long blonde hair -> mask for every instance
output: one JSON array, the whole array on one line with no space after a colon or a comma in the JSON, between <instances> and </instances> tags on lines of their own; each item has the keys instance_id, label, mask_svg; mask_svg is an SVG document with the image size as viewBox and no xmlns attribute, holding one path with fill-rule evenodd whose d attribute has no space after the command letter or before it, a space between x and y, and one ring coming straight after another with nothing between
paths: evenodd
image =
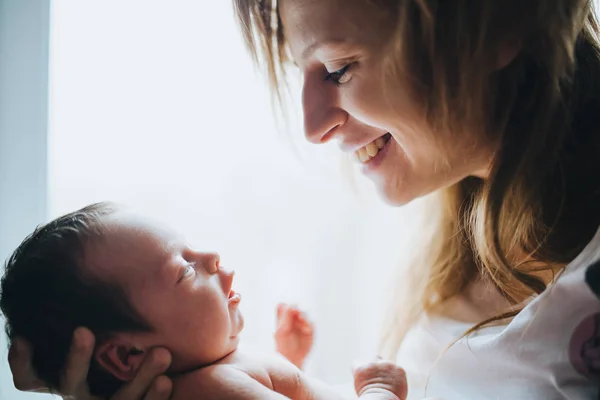
<instances>
[{"instance_id":1,"label":"long blonde hair","mask_svg":"<svg viewBox=\"0 0 600 400\"><path fill-rule=\"evenodd\" d=\"M507 0L503 1L479 0L387 0L376 2L396 14L396 30L390 40L391 47L388 70L390 79L410 79L413 97L423 106L429 122L439 135L475 126L498 144L488 179L469 178L434 194L436 200L420 252L399 285L382 342L382 353L393 358L408 329L423 312L431 311L449 298L463 293L468 284L479 278L487 279L514 307L503 314L477 324L474 330L492 321L510 318L519 312L519 303L545 290L550 281L546 276L558 274L589 242L600 224L600 133L600 55L597 24L591 0ZM277 100L281 100L286 81L286 69L290 59L276 0L233 0L235 10L245 39L257 65L265 70ZM498 69L499 52L511 48L519 50L509 64Z\"/></svg>"}]
</instances>

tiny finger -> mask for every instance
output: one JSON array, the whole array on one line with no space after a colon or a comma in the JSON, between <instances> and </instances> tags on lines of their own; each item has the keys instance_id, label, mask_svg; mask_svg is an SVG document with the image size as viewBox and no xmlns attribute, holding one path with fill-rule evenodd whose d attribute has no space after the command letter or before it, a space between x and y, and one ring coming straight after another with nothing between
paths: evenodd
<instances>
[{"instance_id":1,"label":"tiny finger","mask_svg":"<svg viewBox=\"0 0 600 400\"><path fill-rule=\"evenodd\" d=\"M298 311L296 318L300 321L304 322L308 322L308 319L305 313L300 311Z\"/></svg>"},{"instance_id":2,"label":"tiny finger","mask_svg":"<svg viewBox=\"0 0 600 400\"><path fill-rule=\"evenodd\" d=\"M285 312L281 317L278 322L278 330L282 332L288 332L292 330L293 324L293 319L290 313L289 312Z\"/></svg>"},{"instance_id":3,"label":"tiny finger","mask_svg":"<svg viewBox=\"0 0 600 400\"><path fill-rule=\"evenodd\" d=\"M284 303L279 303L276 307L276 315L278 320L279 320L287 307L288 306Z\"/></svg>"},{"instance_id":4,"label":"tiny finger","mask_svg":"<svg viewBox=\"0 0 600 400\"><path fill-rule=\"evenodd\" d=\"M309 325L302 325L300 329L303 334L308 335L312 334L313 332L313 328Z\"/></svg>"}]
</instances>

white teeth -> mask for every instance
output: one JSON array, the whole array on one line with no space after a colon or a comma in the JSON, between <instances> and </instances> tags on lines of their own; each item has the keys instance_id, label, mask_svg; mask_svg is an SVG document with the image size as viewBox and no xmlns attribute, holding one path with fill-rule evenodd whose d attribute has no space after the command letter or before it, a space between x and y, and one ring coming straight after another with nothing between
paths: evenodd
<instances>
[{"instance_id":1,"label":"white teeth","mask_svg":"<svg viewBox=\"0 0 600 400\"><path fill-rule=\"evenodd\" d=\"M373 157L378 153L379 149L375 143L373 141L366 146L366 151L370 157Z\"/></svg>"},{"instance_id":2,"label":"white teeth","mask_svg":"<svg viewBox=\"0 0 600 400\"><path fill-rule=\"evenodd\" d=\"M382 136L377 139L356 151L355 154L356 158L362 163L364 163L368 161L372 158L376 156L381 149L385 146L386 142Z\"/></svg>"},{"instance_id":3,"label":"white teeth","mask_svg":"<svg viewBox=\"0 0 600 400\"><path fill-rule=\"evenodd\" d=\"M370 158L365 148L364 147L358 150L358 157L361 162L365 162L366 161Z\"/></svg>"}]
</instances>

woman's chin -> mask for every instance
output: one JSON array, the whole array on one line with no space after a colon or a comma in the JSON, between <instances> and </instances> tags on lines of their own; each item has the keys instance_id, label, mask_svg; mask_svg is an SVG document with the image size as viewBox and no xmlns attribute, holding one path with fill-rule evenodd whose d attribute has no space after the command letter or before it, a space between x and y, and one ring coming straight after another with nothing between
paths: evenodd
<instances>
[{"instance_id":1,"label":"woman's chin","mask_svg":"<svg viewBox=\"0 0 600 400\"><path fill-rule=\"evenodd\" d=\"M390 206L398 207L406 205L413 201L417 196L413 195L411 191L401 185L389 185L385 184L381 185L376 184L379 197L386 204Z\"/></svg>"}]
</instances>

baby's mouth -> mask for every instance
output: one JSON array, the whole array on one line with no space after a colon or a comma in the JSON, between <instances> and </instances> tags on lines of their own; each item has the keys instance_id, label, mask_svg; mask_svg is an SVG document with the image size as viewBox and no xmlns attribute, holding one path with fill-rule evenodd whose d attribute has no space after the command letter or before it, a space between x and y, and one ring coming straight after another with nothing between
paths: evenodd
<instances>
[{"instance_id":1,"label":"baby's mouth","mask_svg":"<svg viewBox=\"0 0 600 400\"><path fill-rule=\"evenodd\" d=\"M230 290L229 294L228 295L228 303L231 304L236 304L240 302L241 300L241 295L233 290Z\"/></svg>"}]
</instances>

